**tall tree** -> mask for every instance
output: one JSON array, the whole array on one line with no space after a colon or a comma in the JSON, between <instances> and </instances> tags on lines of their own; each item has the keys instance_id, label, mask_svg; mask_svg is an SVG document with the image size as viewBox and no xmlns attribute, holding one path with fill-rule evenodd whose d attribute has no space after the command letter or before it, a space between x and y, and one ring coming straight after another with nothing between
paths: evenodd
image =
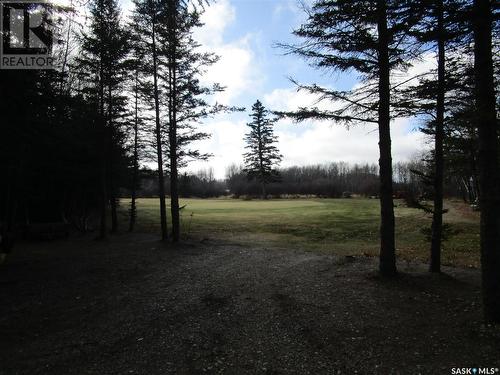
<instances>
[{"instance_id":1,"label":"tall tree","mask_svg":"<svg viewBox=\"0 0 500 375\"><path fill-rule=\"evenodd\" d=\"M441 245L443 229L443 195L444 173L444 156L443 145L445 133L444 132L445 110L445 60L446 54L445 49L446 35L445 37L444 8L443 0L436 0L434 10L437 21L436 32L436 37L438 53L438 68L436 104L435 138L434 153L435 160L434 181L434 200L431 243L430 272L440 272L441 268Z\"/></svg>"},{"instance_id":2,"label":"tall tree","mask_svg":"<svg viewBox=\"0 0 500 375\"><path fill-rule=\"evenodd\" d=\"M94 0L90 7L91 17L89 29L82 34L81 55L77 60L79 70L86 83L84 90L95 104L99 117L98 123L100 144L101 178L101 206L100 237L105 238L107 234L107 210L109 201L111 207L112 231L116 231L118 223L116 211L117 207L117 174L119 156L123 153L121 122L124 114L126 101L121 92L125 78L125 63L128 51L128 35L121 24L119 7L116 0Z\"/></svg>"},{"instance_id":3,"label":"tall tree","mask_svg":"<svg viewBox=\"0 0 500 375\"><path fill-rule=\"evenodd\" d=\"M168 113L168 125L167 129L168 139L164 147L168 150L172 227L172 241L177 242L180 238L179 169L194 159L206 160L210 155L201 153L193 146L193 142L209 138L209 134L198 130L198 125L202 120L219 112L238 110L216 103L211 105L208 100L211 95L224 90L220 85L214 83L212 87L203 86L199 78L205 73L207 68L218 61L218 57L213 54L201 51L201 45L194 40L193 35L194 30L202 25L200 21L200 14L202 7L191 6L193 2L177 0L167 0L165 8L166 27L160 30L159 36L165 48L164 53L166 64L165 74L161 76L163 90Z\"/></svg>"},{"instance_id":4,"label":"tall tree","mask_svg":"<svg viewBox=\"0 0 500 375\"><path fill-rule=\"evenodd\" d=\"M434 140L434 149L432 153L432 172L430 176L421 176L429 180L433 188L433 197L434 203L432 212L430 263L429 271L434 272L440 272L441 260L441 248L443 221L443 196L444 174L444 151L443 144L445 137L445 105L446 83L445 71L446 63L445 45L448 38L445 23L445 5L443 0L421 0L414 3L414 13L408 16L414 17L415 13L422 15L421 21L417 23L412 31L420 43L424 46L430 45L436 50L437 72L434 77L430 78L426 75L415 77L419 79L419 85L406 87L402 91L408 99L401 101L402 107L413 115L423 114L430 118L422 129L423 132L432 136ZM427 48L422 50L427 52Z\"/></svg>"},{"instance_id":5,"label":"tall tree","mask_svg":"<svg viewBox=\"0 0 500 375\"><path fill-rule=\"evenodd\" d=\"M299 89L303 89L317 97L319 101L338 101L344 105L338 110L312 108L300 108L296 112L279 113L299 121L311 118L332 121L349 125L361 122L378 124L380 157L379 161L381 217L380 238L380 259L379 268L382 275L391 276L396 274L395 239L395 225L393 199L391 142L390 126L391 120L391 73L398 69L403 69L407 67L409 59L413 57L413 46L407 32L411 27L410 23L416 22L416 17L408 17L409 1L378 0L374 1L354 0L316 0L308 13L308 20L293 33L304 40L301 44L284 47L290 52L306 58L315 67L326 70L354 71L361 75L361 86L349 91L339 92L315 85L299 85Z\"/></svg>"},{"instance_id":6,"label":"tall tree","mask_svg":"<svg viewBox=\"0 0 500 375\"><path fill-rule=\"evenodd\" d=\"M276 145L277 138L274 134L273 126L277 119L269 119L269 112L258 99L252 107L251 122L246 125L250 128L250 131L245 137L247 152L244 154L245 170L249 178L256 178L261 185L262 199L267 199L266 185L276 180L278 176L277 168L282 158Z\"/></svg>"},{"instance_id":7,"label":"tall tree","mask_svg":"<svg viewBox=\"0 0 500 375\"><path fill-rule=\"evenodd\" d=\"M137 58L132 65L134 71L133 86L134 113L133 114L133 129L132 162L132 167L131 200L129 216L129 230L131 233L134 229L137 217L137 206L136 202L138 185L139 185L139 151L140 147L139 142L139 130L141 122L139 98L140 92L139 88L140 84L139 74L140 70L140 56L136 56Z\"/></svg>"},{"instance_id":8,"label":"tall tree","mask_svg":"<svg viewBox=\"0 0 500 375\"><path fill-rule=\"evenodd\" d=\"M430 263L429 271L434 272L440 272L441 266L441 248L443 233L443 203L445 168L445 144L447 137L446 127L450 127L450 120L446 116L456 101L457 94L453 100L447 92L462 90L464 83L455 79L450 71L454 67L456 51L451 51L452 58L447 57L447 50L461 48L460 43L464 36L464 25L461 19L463 2L443 0L420 0L412 3L413 11L408 16L414 18L417 14L420 21L414 25L410 32L421 45L421 52L423 56L427 56L430 48L436 55L437 69L420 74L405 81L400 92L404 93L405 99L397 101L405 115L417 116L422 115L429 119L420 130L433 137L434 143L434 148L430 155L432 172L424 178L430 180L434 202L433 207L428 209L432 212ZM418 79L418 85L414 85L414 79Z\"/></svg>"},{"instance_id":9,"label":"tall tree","mask_svg":"<svg viewBox=\"0 0 500 375\"><path fill-rule=\"evenodd\" d=\"M152 108L154 112L154 127L158 182L158 193L160 205L160 216L161 234L162 240L168 239L167 216L165 192L164 162L163 157L163 136L161 120L160 95L162 94L160 90L160 76L163 70L165 64L162 60L162 51L161 42L159 38L160 33L166 22L164 8L165 3L161 0L135 0L135 7L132 17L132 27L134 38L137 42L135 47L140 49L140 53L143 57L143 64L144 74L152 77L152 82L144 86L144 95L150 98L152 103Z\"/></svg>"},{"instance_id":10,"label":"tall tree","mask_svg":"<svg viewBox=\"0 0 500 375\"><path fill-rule=\"evenodd\" d=\"M376 13L376 21L378 36L377 45L378 67L378 93L379 97L378 110L379 146L380 157L379 161L381 186L380 187L381 217L381 227L380 231L381 237L380 260L380 272L385 275L392 275L396 273L395 245L395 223L394 212L392 178L392 164L391 145L390 124L391 120L390 113L390 71L391 71L389 46L392 33L388 31L387 8L387 2L384 0L377 0Z\"/></svg>"},{"instance_id":11,"label":"tall tree","mask_svg":"<svg viewBox=\"0 0 500 375\"><path fill-rule=\"evenodd\" d=\"M474 0L472 19L474 38L474 60L476 101L475 99L477 125L478 129L481 221L480 229L481 245L482 285L485 319L489 322L500 323L500 179L499 150L499 124L496 114L496 104L492 49L493 8L493 2L489 0Z\"/></svg>"}]
</instances>

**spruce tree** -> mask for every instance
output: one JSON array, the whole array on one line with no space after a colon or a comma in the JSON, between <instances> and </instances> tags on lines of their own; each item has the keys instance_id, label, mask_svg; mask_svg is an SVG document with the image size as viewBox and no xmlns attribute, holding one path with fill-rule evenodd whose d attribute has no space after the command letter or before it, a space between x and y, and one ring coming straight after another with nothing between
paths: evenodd
<instances>
[{"instance_id":1,"label":"spruce tree","mask_svg":"<svg viewBox=\"0 0 500 375\"><path fill-rule=\"evenodd\" d=\"M193 142L206 139L211 135L199 130L198 126L201 121L220 112L239 110L216 103L212 104L208 101L212 94L223 91L221 85L215 84L210 87L203 86L200 79L208 67L218 61L218 57L211 53L203 52L200 45L193 39L193 33L196 28L202 26L200 19L203 2L174 0L138 0L133 18L134 33L143 57L143 75L153 77L152 83L144 85L143 94L150 97L154 104L155 120L156 151L158 163L160 194L160 207L162 222L162 237L167 238L163 168L166 167L169 173L171 202L172 232L172 241L177 242L180 238L180 214L178 180L179 169L186 166L191 160L207 159L210 155L201 153L198 149L193 147Z\"/></svg>"},{"instance_id":2,"label":"spruce tree","mask_svg":"<svg viewBox=\"0 0 500 375\"><path fill-rule=\"evenodd\" d=\"M137 191L139 183L139 152L140 148L139 139L139 134L142 123L142 119L140 113L140 80L139 76L140 72L140 56L136 56L131 65L133 72L133 76L132 91L134 106L132 124L133 122L132 131L132 171L131 194L131 200L129 212L129 230L131 233L134 229L137 217L137 204L136 206Z\"/></svg>"},{"instance_id":3,"label":"spruce tree","mask_svg":"<svg viewBox=\"0 0 500 375\"><path fill-rule=\"evenodd\" d=\"M498 119L496 113L495 85L492 46L493 14L493 3L489 0L473 0L472 21L474 40L475 103L476 109L475 116L478 132L480 187L480 199L481 219L480 230L482 277L482 287L485 318L487 322L500 323L500 180Z\"/></svg>"},{"instance_id":4,"label":"spruce tree","mask_svg":"<svg viewBox=\"0 0 500 375\"><path fill-rule=\"evenodd\" d=\"M456 78L457 56L463 57L464 48L463 43L466 26L462 20L464 1L432 0L420 0L411 4L413 10L408 16L413 18L417 15L420 20L409 31L421 46L421 54L429 53L429 50L435 52L437 69L406 79L403 85L396 90L396 95L400 95L396 103L404 116L420 116L427 119L421 130L433 138L434 142L434 148L431 154L430 163L432 171L428 177L431 183L433 192L433 208L428 208L432 214L430 259L429 271L434 272L441 272L441 251L443 232L443 200L446 164L445 163L445 145L450 134L449 128L454 127L450 117L458 97L457 90L462 90L465 84L462 76Z\"/></svg>"},{"instance_id":5,"label":"spruce tree","mask_svg":"<svg viewBox=\"0 0 500 375\"><path fill-rule=\"evenodd\" d=\"M296 111L278 114L293 117L297 122L311 118L349 125L365 122L377 124L379 133L379 162L381 217L380 238L380 261L379 268L382 275L391 276L396 274L395 239L395 224L393 198L393 182L390 127L391 119L391 73L406 68L414 53L413 40L408 35L408 31L418 17L408 17L411 1L379 0L375 1L355 0L316 0L308 12L308 20L293 33L304 41L295 45L282 45L288 52L299 55L309 61L312 66L327 71L353 71L359 74L362 85L350 91L337 91L315 85L298 85L299 90L304 90L318 97L320 101L335 101L343 104L339 110L325 110L317 108L300 108Z\"/></svg>"},{"instance_id":6,"label":"spruce tree","mask_svg":"<svg viewBox=\"0 0 500 375\"><path fill-rule=\"evenodd\" d=\"M123 86L125 79L126 58L128 53L128 36L121 23L119 6L117 0L94 0L90 6L91 17L89 29L82 34L81 54L77 60L79 73L85 84L83 88L84 94L94 103L98 117L96 125L99 130L100 169L101 179L100 237L105 239L107 232L107 210L109 201L111 208L112 232L117 231L117 182L120 160L124 153L123 124L126 100L122 93Z\"/></svg>"},{"instance_id":7,"label":"spruce tree","mask_svg":"<svg viewBox=\"0 0 500 375\"><path fill-rule=\"evenodd\" d=\"M445 22L445 14L443 0L436 0L433 9L437 23L434 31L436 36L435 40L437 44L438 55L437 60L438 64L437 81L436 104L434 159L435 170L434 171L434 201L431 242L430 272L440 272L441 268L441 248L443 229L443 195L444 173L444 154L443 145L445 134L444 128L445 116L445 84L446 45Z\"/></svg>"},{"instance_id":8,"label":"spruce tree","mask_svg":"<svg viewBox=\"0 0 500 375\"><path fill-rule=\"evenodd\" d=\"M171 204L172 230L172 241L177 242L180 238L179 170L193 160L206 160L211 155L201 153L193 146L194 142L210 138L209 134L199 130L198 126L203 120L220 112L228 112L240 109L218 104L210 104L209 99L211 95L224 90L220 85L215 83L210 87L202 85L200 79L206 72L207 68L218 61L218 56L202 51L202 46L194 40L193 33L196 28L201 27L200 16L204 8L189 5L199 3L194 2L175 0L167 0L165 9L166 13L166 27L160 31L160 36L165 45L166 73L162 77L163 91L168 113L167 141L164 146L168 151Z\"/></svg>"},{"instance_id":9,"label":"spruce tree","mask_svg":"<svg viewBox=\"0 0 500 375\"><path fill-rule=\"evenodd\" d=\"M142 95L147 98L150 104L150 108L154 114L154 140L153 142L156 156L158 181L158 192L160 207L160 223L162 240L168 239L167 216L165 192L165 184L163 151L164 141L164 132L161 121L161 93L160 80L162 75L165 71L164 55L160 38L160 31L164 28L166 23L165 8L165 2L161 0L136 0L131 24L134 43L138 55L142 56L141 73L152 78L141 87Z\"/></svg>"},{"instance_id":10,"label":"spruce tree","mask_svg":"<svg viewBox=\"0 0 500 375\"><path fill-rule=\"evenodd\" d=\"M277 119L273 118L269 118L269 112L258 99L252 107L252 121L246 125L251 129L245 138L247 152L244 154L245 170L249 178L255 178L261 185L263 199L267 199L266 185L278 179L278 173L276 169L282 158L276 145L278 139L274 134L273 127Z\"/></svg>"}]
</instances>

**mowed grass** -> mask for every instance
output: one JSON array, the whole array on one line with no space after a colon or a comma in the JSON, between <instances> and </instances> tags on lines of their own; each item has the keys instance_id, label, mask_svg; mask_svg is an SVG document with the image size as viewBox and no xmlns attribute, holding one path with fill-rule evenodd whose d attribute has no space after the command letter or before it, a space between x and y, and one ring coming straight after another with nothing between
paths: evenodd
<instances>
[{"instance_id":1,"label":"mowed grass","mask_svg":"<svg viewBox=\"0 0 500 375\"><path fill-rule=\"evenodd\" d=\"M181 223L183 237L198 240L211 239L269 247L279 247L331 253L342 255L362 255L377 256L379 249L379 201L370 199L281 199L264 201L260 200L214 199L182 199ZM479 267L479 221L477 213L471 212L467 205L454 201L445 204L449 211L445 216L445 222L449 224L452 234L450 238L444 242L443 263L449 265L472 267ZM422 230L429 227L431 222L429 215L420 210L407 208L402 201L396 201L396 243L399 259L428 261L429 245ZM157 199L138 199L138 208L137 231L159 232L159 205ZM129 201L125 198L122 202L124 220Z\"/></svg>"}]
</instances>

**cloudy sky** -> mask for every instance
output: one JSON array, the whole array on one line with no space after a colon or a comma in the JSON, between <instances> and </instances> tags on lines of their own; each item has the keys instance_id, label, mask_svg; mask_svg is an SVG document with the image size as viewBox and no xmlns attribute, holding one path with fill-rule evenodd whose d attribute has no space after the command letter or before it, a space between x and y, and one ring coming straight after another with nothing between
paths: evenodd
<instances>
[{"instance_id":1,"label":"cloudy sky","mask_svg":"<svg viewBox=\"0 0 500 375\"><path fill-rule=\"evenodd\" d=\"M292 77L303 83L316 83L338 89L348 89L356 84L356 76L341 74L327 74L309 67L306 62L295 56L285 56L284 51L274 46L279 42L292 43L296 41L290 32L305 19L298 0L219 0L209 7L203 16L204 27L196 32L196 37L206 49L217 53L221 60L212 67L203 79L208 82L218 82L227 87L226 91L218 95L216 100L225 104L246 107L246 112L219 116L202 124L203 130L212 134L212 138L197 144L202 151L212 153L213 157L207 162L194 162L188 167L191 171L213 167L217 178L225 178L225 168L231 163L241 164L244 147L243 137L247 131L248 113L253 103L259 98L268 109L279 110L292 109L312 103L312 98L303 92L298 93L288 78ZM361 125L352 127L348 130L341 126L324 122L311 122L296 124L282 119L274 129L279 138L279 147L283 157L282 166L315 164L342 161L361 163L378 161L378 134L374 125ZM419 124L407 119L397 119L392 126L393 148L393 160L398 161L407 160L415 156L424 146L425 140L421 133L414 130ZM122 4L125 11L131 4L126 0ZM415 69L420 70L424 68L420 64Z\"/></svg>"}]
</instances>

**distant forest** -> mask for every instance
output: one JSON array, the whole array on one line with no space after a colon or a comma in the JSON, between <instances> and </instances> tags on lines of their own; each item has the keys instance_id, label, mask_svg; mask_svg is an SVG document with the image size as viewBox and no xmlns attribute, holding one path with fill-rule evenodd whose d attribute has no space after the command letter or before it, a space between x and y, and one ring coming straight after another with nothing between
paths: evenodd
<instances>
[{"instance_id":1,"label":"distant forest","mask_svg":"<svg viewBox=\"0 0 500 375\"><path fill-rule=\"evenodd\" d=\"M269 196L273 198L290 198L306 196L324 198L347 198L354 195L365 197L378 198L379 186L378 164L352 164L344 162L331 162L333 163L307 166L296 166L278 169L279 180L268 184L267 188ZM209 168L190 173L186 172L179 175L179 193L182 198L215 198L220 197L245 198L261 197L260 183L254 178L249 178L242 165L230 165L226 171L226 178L222 179L215 178L213 169ZM425 160L418 159L413 162L399 162L394 165L394 184L395 198L414 200L434 198L432 188L423 175L426 168ZM474 180L468 176L450 175L445 180L445 196L449 198L457 198L474 205L477 196L474 186ZM139 197L157 197L158 186L156 172L148 169L141 169L139 187L137 193ZM123 188L120 194L124 197L130 197L130 191ZM166 194L171 193L167 184L165 188Z\"/></svg>"}]
</instances>

